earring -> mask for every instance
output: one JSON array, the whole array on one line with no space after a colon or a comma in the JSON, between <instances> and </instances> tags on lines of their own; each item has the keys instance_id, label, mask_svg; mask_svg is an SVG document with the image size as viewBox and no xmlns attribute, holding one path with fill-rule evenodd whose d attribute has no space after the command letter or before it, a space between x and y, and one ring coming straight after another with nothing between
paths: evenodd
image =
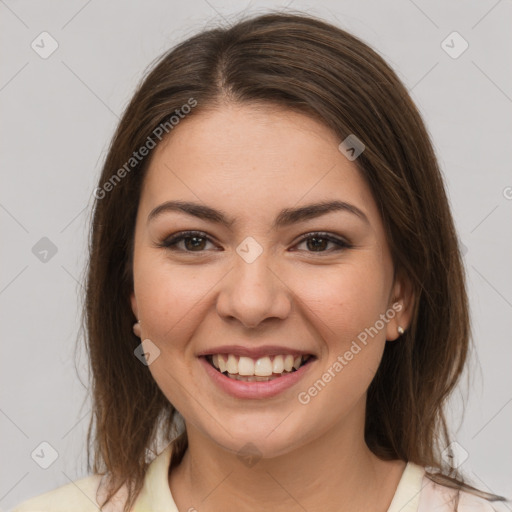
<instances>
[{"instance_id":1,"label":"earring","mask_svg":"<svg viewBox=\"0 0 512 512\"><path fill-rule=\"evenodd\" d=\"M400 336L402 336L404 334L405 330L399 325L397 328L397 330Z\"/></svg>"},{"instance_id":2,"label":"earring","mask_svg":"<svg viewBox=\"0 0 512 512\"><path fill-rule=\"evenodd\" d=\"M136 336L140 338L141 336L141 328L140 324L141 324L139 320L137 320L137 322L133 324L133 331Z\"/></svg>"}]
</instances>

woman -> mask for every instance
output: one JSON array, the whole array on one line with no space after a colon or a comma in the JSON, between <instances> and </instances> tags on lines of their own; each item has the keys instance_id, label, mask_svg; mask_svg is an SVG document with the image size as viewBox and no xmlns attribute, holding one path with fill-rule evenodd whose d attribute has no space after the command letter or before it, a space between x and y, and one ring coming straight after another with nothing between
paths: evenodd
<instances>
[{"instance_id":1,"label":"woman","mask_svg":"<svg viewBox=\"0 0 512 512\"><path fill-rule=\"evenodd\" d=\"M93 475L26 502L14 510L217 511L293 510L358 511L498 510L500 497L483 493L464 483L457 466L442 407L465 367L470 334L464 274L454 226L434 151L423 123L404 86L383 59L356 37L310 16L275 13L244 20L230 28L205 31L185 41L163 57L144 80L124 114L114 138L95 195L85 313L93 381L94 413L89 432L94 456Z\"/></svg>"}]
</instances>

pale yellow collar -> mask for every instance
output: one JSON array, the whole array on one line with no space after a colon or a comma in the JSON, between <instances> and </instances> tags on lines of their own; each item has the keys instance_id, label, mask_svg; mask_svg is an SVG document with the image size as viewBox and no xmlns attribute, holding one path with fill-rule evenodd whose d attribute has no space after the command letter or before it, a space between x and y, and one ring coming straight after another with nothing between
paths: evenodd
<instances>
[{"instance_id":1,"label":"pale yellow collar","mask_svg":"<svg viewBox=\"0 0 512 512\"><path fill-rule=\"evenodd\" d=\"M418 510L423 478L425 472L424 468L411 462L408 462L405 468L387 512L417 512Z\"/></svg>"},{"instance_id":2,"label":"pale yellow collar","mask_svg":"<svg viewBox=\"0 0 512 512\"><path fill-rule=\"evenodd\" d=\"M151 463L147 470L143 486L138 496L133 508L133 512L179 512L170 491L168 476L169 469L173 448L173 443L170 443Z\"/></svg>"}]
</instances>

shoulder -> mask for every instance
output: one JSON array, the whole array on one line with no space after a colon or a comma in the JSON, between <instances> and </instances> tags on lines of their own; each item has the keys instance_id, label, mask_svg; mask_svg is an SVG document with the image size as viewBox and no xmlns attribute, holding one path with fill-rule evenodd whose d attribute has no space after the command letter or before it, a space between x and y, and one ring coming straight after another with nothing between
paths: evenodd
<instances>
[{"instance_id":1,"label":"shoulder","mask_svg":"<svg viewBox=\"0 0 512 512\"><path fill-rule=\"evenodd\" d=\"M93 475L69 483L52 490L29 499L20 504L11 511L14 512L57 512L69 510L73 510L77 512L98 511L96 496L101 476L97 475Z\"/></svg>"},{"instance_id":2,"label":"shoulder","mask_svg":"<svg viewBox=\"0 0 512 512\"><path fill-rule=\"evenodd\" d=\"M128 487L126 482L105 505L101 506L106 500L109 488L112 484L108 474L95 474L69 483L50 491L27 500L15 507L11 512L99 512L122 512L127 501L128 495ZM143 485L132 510L153 510L178 511L171 494L168 483L168 472L174 445L170 443L161 453L156 456L147 469Z\"/></svg>"},{"instance_id":3,"label":"shoulder","mask_svg":"<svg viewBox=\"0 0 512 512\"><path fill-rule=\"evenodd\" d=\"M510 502L491 501L465 490L458 490L434 482L424 475L420 495L420 500L417 512L500 512L510 510L506 505Z\"/></svg>"},{"instance_id":4,"label":"shoulder","mask_svg":"<svg viewBox=\"0 0 512 512\"><path fill-rule=\"evenodd\" d=\"M11 512L98 512L100 506L98 499L102 500L104 493L104 479L102 475L93 475L69 483L61 486L55 489L29 499L16 506ZM116 512L122 510L122 499L125 494L125 488L122 488L108 505L102 509L106 512Z\"/></svg>"}]
</instances>

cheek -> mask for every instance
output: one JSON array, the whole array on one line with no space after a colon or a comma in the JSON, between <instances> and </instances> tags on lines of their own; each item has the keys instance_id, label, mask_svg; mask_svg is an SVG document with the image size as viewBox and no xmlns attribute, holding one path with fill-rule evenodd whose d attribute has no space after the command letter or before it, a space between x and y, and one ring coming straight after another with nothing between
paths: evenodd
<instances>
[{"instance_id":1,"label":"cheek","mask_svg":"<svg viewBox=\"0 0 512 512\"><path fill-rule=\"evenodd\" d=\"M153 378L169 401L180 410L188 410L188 395L182 391L182 385L191 378L193 358L189 341L204 318L204 309L201 302L218 279L214 279L210 272L199 272L197 267L172 265L159 255L147 253L143 255L141 250L141 257L134 267L134 275L137 303L142 324L143 339L150 339L160 350L159 357L148 367Z\"/></svg>"},{"instance_id":2,"label":"cheek","mask_svg":"<svg viewBox=\"0 0 512 512\"><path fill-rule=\"evenodd\" d=\"M331 269L319 278L318 273L309 279L302 275L300 288L297 292L301 299L314 314L312 318L317 318L315 324L325 326L321 331L329 345L340 344L341 348L349 341L356 338L358 334L374 324L379 318L379 314L384 313L387 303L387 282L386 275L381 267L369 260L364 264L344 264Z\"/></svg>"},{"instance_id":3,"label":"cheek","mask_svg":"<svg viewBox=\"0 0 512 512\"><path fill-rule=\"evenodd\" d=\"M134 266L134 274L135 286L139 316L143 325L143 335L153 340L165 350L171 350L186 342L202 314L202 301L218 280L216 273L209 271L200 271L198 266L190 265L171 265L162 254L141 253L140 259Z\"/></svg>"},{"instance_id":4,"label":"cheek","mask_svg":"<svg viewBox=\"0 0 512 512\"><path fill-rule=\"evenodd\" d=\"M306 382L299 399L300 403L306 405L312 417L322 417L326 424L336 421L359 402L366 392L378 369L386 343L386 331L381 325L380 315L386 312L387 279L379 265L347 265L338 268L317 283L315 287L304 287L301 292L304 300L311 312L309 316L314 326L314 332L323 337L322 344L325 351L321 356L321 367L318 374Z\"/></svg>"}]
</instances>

